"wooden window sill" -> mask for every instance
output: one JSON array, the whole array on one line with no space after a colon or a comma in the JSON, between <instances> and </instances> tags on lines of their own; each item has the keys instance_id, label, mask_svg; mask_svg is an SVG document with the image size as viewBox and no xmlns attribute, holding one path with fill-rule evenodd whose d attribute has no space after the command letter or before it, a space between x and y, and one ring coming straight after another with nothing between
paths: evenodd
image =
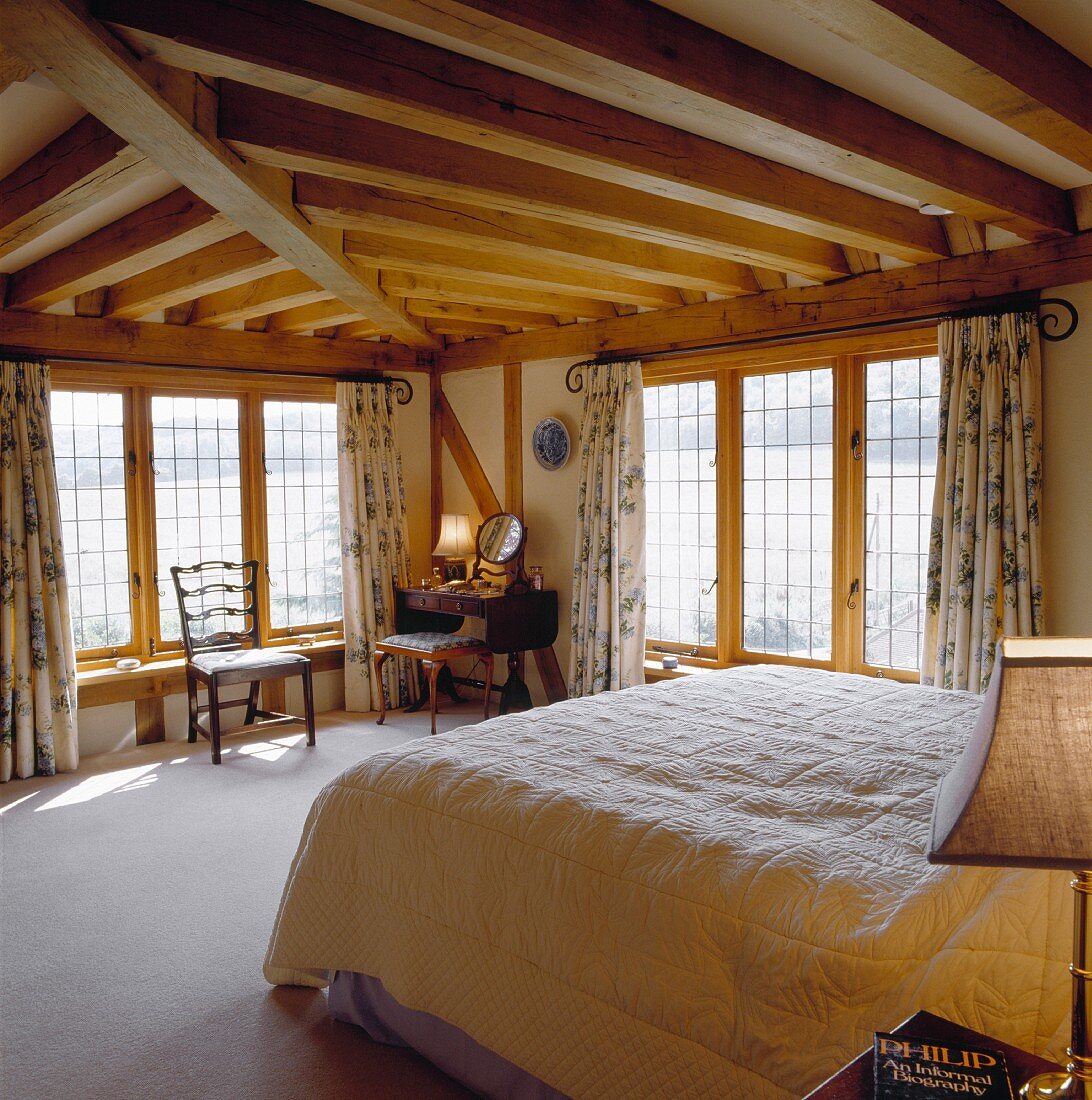
<instances>
[{"instance_id":1,"label":"wooden window sill","mask_svg":"<svg viewBox=\"0 0 1092 1100\"><path fill-rule=\"evenodd\" d=\"M149 660L136 669L123 671L112 667L77 670L77 698L79 707L90 707L157 697L183 692L185 688L185 659L181 656ZM326 671L342 667L344 660L344 638L335 638L306 645L288 646L271 646L267 648L284 649L311 657L315 671Z\"/></svg>"},{"instance_id":2,"label":"wooden window sill","mask_svg":"<svg viewBox=\"0 0 1092 1100\"><path fill-rule=\"evenodd\" d=\"M659 658L654 659L646 659L644 663L645 677L645 682L649 683L679 678L718 670L723 667L731 667L731 665L722 666L710 663L702 664L684 664L680 662L679 666L674 669L666 669L662 667Z\"/></svg>"}]
</instances>

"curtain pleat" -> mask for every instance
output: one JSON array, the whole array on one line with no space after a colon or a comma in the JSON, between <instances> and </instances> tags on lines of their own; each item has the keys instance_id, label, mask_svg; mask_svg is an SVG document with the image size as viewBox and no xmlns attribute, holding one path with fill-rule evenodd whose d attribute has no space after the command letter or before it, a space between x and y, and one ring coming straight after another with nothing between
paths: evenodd
<instances>
[{"instance_id":1,"label":"curtain pleat","mask_svg":"<svg viewBox=\"0 0 1092 1100\"><path fill-rule=\"evenodd\" d=\"M580 436L580 481L578 497L568 691L573 698L643 683L646 602L643 384L640 362L631 361L588 367Z\"/></svg>"},{"instance_id":2,"label":"curtain pleat","mask_svg":"<svg viewBox=\"0 0 1092 1100\"><path fill-rule=\"evenodd\" d=\"M1041 634L1043 597L1039 535L1042 479L1041 376L1037 319L1032 312L944 320L938 330L942 370L937 473L934 495L927 580L921 682L932 686L985 692L992 671L997 641L1002 636Z\"/></svg>"},{"instance_id":3,"label":"curtain pleat","mask_svg":"<svg viewBox=\"0 0 1092 1100\"><path fill-rule=\"evenodd\" d=\"M48 366L33 362L1 361L0 366L0 781L74 770L79 760L76 715L76 664L62 538L62 525L53 458Z\"/></svg>"},{"instance_id":4,"label":"curtain pleat","mask_svg":"<svg viewBox=\"0 0 1092 1100\"><path fill-rule=\"evenodd\" d=\"M385 661L382 686L376 682L370 659L377 641L395 633L394 587L410 582L405 497L400 454L396 443L391 386L366 383L337 383L339 486L341 520L345 650L346 708L351 711L368 711L378 708L378 691L384 688L391 707L406 705L418 696L412 661L396 656Z\"/></svg>"}]
</instances>

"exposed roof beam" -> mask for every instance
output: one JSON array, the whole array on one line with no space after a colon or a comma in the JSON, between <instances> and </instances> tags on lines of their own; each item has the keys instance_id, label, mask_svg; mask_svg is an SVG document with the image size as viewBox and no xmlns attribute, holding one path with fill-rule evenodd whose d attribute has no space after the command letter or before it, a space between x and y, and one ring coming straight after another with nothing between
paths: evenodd
<instances>
[{"instance_id":1,"label":"exposed roof beam","mask_svg":"<svg viewBox=\"0 0 1092 1100\"><path fill-rule=\"evenodd\" d=\"M9 284L6 303L9 308L39 310L80 293L124 280L200 248L231 237L237 231L222 214L184 188L179 188L158 200L140 208L67 247L41 259L13 274Z\"/></svg>"},{"instance_id":2,"label":"exposed roof beam","mask_svg":"<svg viewBox=\"0 0 1092 1100\"><path fill-rule=\"evenodd\" d=\"M396 337L413 345L435 347L435 340L382 294L373 275L354 266L342 254L337 236L312 227L291 203L290 180L282 173L270 173L247 166L222 145L215 134L216 93L203 79L133 57L133 53L87 14L84 0L6 0L4 7L4 39L115 132L148 155L162 168L333 294L389 328Z\"/></svg>"},{"instance_id":3,"label":"exposed roof beam","mask_svg":"<svg viewBox=\"0 0 1092 1100\"><path fill-rule=\"evenodd\" d=\"M494 307L450 303L413 299L406 302L407 311L414 315L433 320L438 319L477 322L522 328L536 328L553 327L557 325L556 317L552 314L522 310L513 310ZM434 325L432 331L437 331Z\"/></svg>"},{"instance_id":4,"label":"exposed roof beam","mask_svg":"<svg viewBox=\"0 0 1092 1100\"><path fill-rule=\"evenodd\" d=\"M652 3L629 0L553 0L549 3L515 4L507 0L352 0L365 19L369 10L379 10L473 46L508 53L543 70L579 80L582 86L671 106L672 121L686 129L713 134L726 144L759 145L773 157L792 163L808 163L988 222L1002 225L1023 237L1036 238L1073 230L1072 212L1063 191L855 95Z\"/></svg>"},{"instance_id":5,"label":"exposed roof beam","mask_svg":"<svg viewBox=\"0 0 1092 1100\"><path fill-rule=\"evenodd\" d=\"M330 293L299 272L291 271L268 276L203 297L196 301L190 320L191 325L205 327L223 326L244 321L279 311L330 300Z\"/></svg>"},{"instance_id":6,"label":"exposed roof beam","mask_svg":"<svg viewBox=\"0 0 1092 1100\"><path fill-rule=\"evenodd\" d=\"M465 278L383 270L381 274L381 284L391 293L402 297L447 302L457 302L517 309L527 309L586 318L613 317L615 312L611 302L576 296L549 293L538 288L529 290Z\"/></svg>"},{"instance_id":7,"label":"exposed roof beam","mask_svg":"<svg viewBox=\"0 0 1092 1100\"><path fill-rule=\"evenodd\" d=\"M106 315L136 320L158 309L168 309L205 295L288 269L290 265L247 233L241 233L115 284L110 289L106 305Z\"/></svg>"},{"instance_id":8,"label":"exposed roof beam","mask_svg":"<svg viewBox=\"0 0 1092 1100\"><path fill-rule=\"evenodd\" d=\"M1092 168L1092 72L1084 63L997 0L781 0L796 11L846 39L1013 128L1084 168Z\"/></svg>"},{"instance_id":9,"label":"exposed roof beam","mask_svg":"<svg viewBox=\"0 0 1092 1100\"><path fill-rule=\"evenodd\" d=\"M0 185L0 256L5 255L39 237L57 225L115 193L123 187L156 171L156 167L92 116L87 115L9 174Z\"/></svg>"},{"instance_id":10,"label":"exposed roof beam","mask_svg":"<svg viewBox=\"0 0 1092 1100\"><path fill-rule=\"evenodd\" d=\"M267 332L298 333L328 326L334 326L367 319L360 317L358 312L336 301L328 301L299 306L275 313L270 317Z\"/></svg>"},{"instance_id":11,"label":"exposed roof beam","mask_svg":"<svg viewBox=\"0 0 1092 1100\"><path fill-rule=\"evenodd\" d=\"M689 247L728 259L760 264L823 279L847 271L842 250L830 242L699 206L578 175L514 157L497 154L225 80L221 85L219 132L228 145L248 159L270 166L333 176L414 193L546 217L593 229L629 234L654 243Z\"/></svg>"},{"instance_id":12,"label":"exposed roof beam","mask_svg":"<svg viewBox=\"0 0 1092 1100\"><path fill-rule=\"evenodd\" d=\"M99 361L190 366L351 376L365 370L429 371L432 360L430 353L390 343L343 342L288 335L194 328L154 323L8 311L0 311L0 344L13 350L42 355L57 355Z\"/></svg>"},{"instance_id":13,"label":"exposed roof beam","mask_svg":"<svg viewBox=\"0 0 1092 1100\"><path fill-rule=\"evenodd\" d=\"M565 265L495 256L481 250L438 245L370 234L346 233L344 244L346 255L381 268L395 268L427 274L478 277L532 291L540 288L548 292L626 302L653 308L662 308L680 304L681 298L677 289L666 285L585 271Z\"/></svg>"},{"instance_id":14,"label":"exposed roof beam","mask_svg":"<svg viewBox=\"0 0 1092 1100\"><path fill-rule=\"evenodd\" d=\"M182 6L171 0L96 0L95 11L102 18L121 25L127 42L169 64L250 84L485 149L661 194L857 247L879 250L914 263L946 254L939 228L912 210L545 83L295 0L192 1Z\"/></svg>"},{"instance_id":15,"label":"exposed roof beam","mask_svg":"<svg viewBox=\"0 0 1092 1100\"><path fill-rule=\"evenodd\" d=\"M1092 231L1078 235L898 269L854 276L835 284L771 291L736 298L525 334L489 339L445 351L439 363L446 370L564 357L659 349L682 349L717 341L745 340L758 336L799 335L866 321L897 321L1011 294L1092 279Z\"/></svg>"},{"instance_id":16,"label":"exposed roof beam","mask_svg":"<svg viewBox=\"0 0 1092 1100\"><path fill-rule=\"evenodd\" d=\"M295 180L295 202L312 222L344 229L370 230L420 241L485 248L494 254L575 264L580 267L637 279L665 281L677 286L733 294L759 289L749 265L613 234L609 234L506 211L391 192L344 180L301 174Z\"/></svg>"},{"instance_id":17,"label":"exposed roof beam","mask_svg":"<svg viewBox=\"0 0 1092 1100\"><path fill-rule=\"evenodd\" d=\"M12 84L26 80L34 72L34 68L0 43L0 93Z\"/></svg>"}]
</instances>

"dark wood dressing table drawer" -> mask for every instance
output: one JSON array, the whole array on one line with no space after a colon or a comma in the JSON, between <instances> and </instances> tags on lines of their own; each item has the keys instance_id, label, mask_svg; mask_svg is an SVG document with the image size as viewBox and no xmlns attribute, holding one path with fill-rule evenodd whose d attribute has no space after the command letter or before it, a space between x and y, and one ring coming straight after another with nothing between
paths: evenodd
<instances>
[{"instance_id":1,"label":"dark wood dressing table drawer","mask_svg":"<svg viewBox=\"0 0 1092 1100\"><path fill-rule=\"evenodd\" d=\"M483 613L481 599L471 595L454 594L439 597L439 609L444 612L452 614L481 617Z\"/></svg>"},{"instance_id":2,"label":"dark wood dressing table drawer","mask_svg":"<svg viewBox=\"0 0 1092 1100\"><path fill-rule=\"evenodd\" d=\"M405 603L408 608L437 611L441 610L441 599L438 595L424 594L416 592L407 592L405 595Z\"/></svg>"}]
</instances>

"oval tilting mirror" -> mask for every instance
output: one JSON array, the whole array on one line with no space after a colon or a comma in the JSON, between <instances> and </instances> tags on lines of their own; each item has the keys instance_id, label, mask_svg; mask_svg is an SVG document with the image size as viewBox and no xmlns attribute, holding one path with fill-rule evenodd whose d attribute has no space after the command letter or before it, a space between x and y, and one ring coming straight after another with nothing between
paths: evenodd
<instances>
[{"instance_id":1,"label":"oval tilting mirror","mask_svg":"<svg viewBox=\"0 0 1092 1100\"><path fill-rule=\"evenodd\" d=\"M487 518L480 526L477 537L477 548L479 557L483 560L496 565L503 565L512 561L519 555L524 538L524 527L519 518L510 513L498 513Z\"/></svg>"}]
</instances>

